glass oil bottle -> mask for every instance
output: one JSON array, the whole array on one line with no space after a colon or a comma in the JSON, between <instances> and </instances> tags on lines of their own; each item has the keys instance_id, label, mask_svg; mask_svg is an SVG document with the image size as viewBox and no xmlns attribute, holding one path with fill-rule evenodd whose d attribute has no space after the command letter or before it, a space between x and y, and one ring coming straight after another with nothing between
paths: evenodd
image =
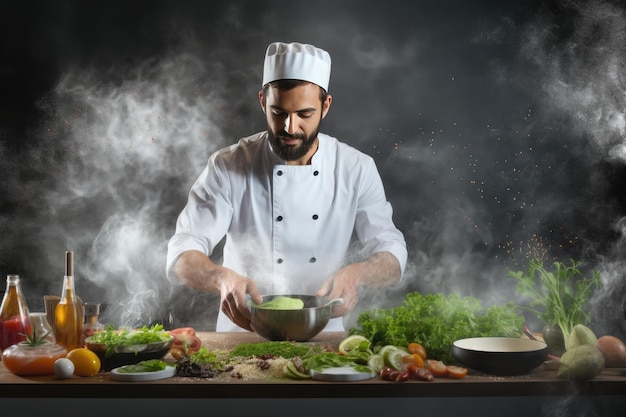
<instances>
[{"instance_id":1,"label":"glass oil bottle","mask_svg":"<svg viewBox=\"0 0 626 417\"><path fill-rule=\"evenodd\" d=\"M27 339L24 335L31 333L31 323L29 317L29 312L26 301L21 289L19 275L8 275L6 288L0 308L0 352L12 345L16 344Z\"/></svg>"},{"instance_id":2,"label":"glass oil bottle","mask_svg":"<svg viewBox=\"0 0 626 417\"><path fill-rule=\"evenodd\" d=\"M76 348L83 347L82 339L83 317L83 310L81 305L77 298L75 291L73 255L73 251L66 251L65 258L65 275L63 283L61 298L55 309L55 328L54 332L58 344L65 346L68 352Z\"/></svg>"}]
</instances>

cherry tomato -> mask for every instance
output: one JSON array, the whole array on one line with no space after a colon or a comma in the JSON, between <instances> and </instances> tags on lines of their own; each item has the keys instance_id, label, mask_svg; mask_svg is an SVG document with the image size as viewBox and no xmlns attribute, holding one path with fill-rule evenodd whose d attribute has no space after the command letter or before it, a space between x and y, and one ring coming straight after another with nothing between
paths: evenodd
<instances>
[{"instance_id":1,"label":"cherry tomato","mask_svg":"<svg viewBox=\"0 0 626 417\"><path fill-rule=\"evenodd\" d=\"M465 377L467 374L467 369L462 367L452 365L448 365L447 367L446 365L448 375L449 377L457 379L461 379Z\"/></svg>"},{"instance_id":2,"label":"cherry tomato","mask_svg":"<svg viewBox=\"0 0 626 417\"><path fill-rule=\"evenodd\" d=\"M425 364L424 360L419 354L415 353L413 354L409 354L402 357L402 360L404 364L409 365L414 365L418 367L423 368Z\"/></svg>"},{"instance_id":3,"label":"cherry tomato","mask_svg":"<svg viewBox=\"0 0 626 417\"><path fill-rule=\"evenodd\" d=\"M412 354L417 354L424 360L428 359L427 358L427 354L425 348L421 344L414 342L413 343L409 343L408 347L408 352Z\"/></svg>"},{"instance_id":4,"label":"cherry tomato","mask_svg":"<svg viewBox=\"0 0 626 417\"><path fill-rule=\"evenodd\" d=\"M427 369L436 377L446 377L448 374L448 370L446 365L441 361L437 360L432 360L432 359L427 361L426 365L426 369Z\"/></svg>"}]
</instances>

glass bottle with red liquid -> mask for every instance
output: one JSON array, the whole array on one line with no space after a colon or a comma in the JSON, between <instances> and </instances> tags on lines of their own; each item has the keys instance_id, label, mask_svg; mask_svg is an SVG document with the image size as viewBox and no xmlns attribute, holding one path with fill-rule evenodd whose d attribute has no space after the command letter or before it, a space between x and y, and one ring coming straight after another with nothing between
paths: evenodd
<instances>
[{"instance_id":1,"label":"glass bottle with red liquid","mask_svg":"<svg viewBox=\"0 0 626 417\"><path fill-rule=\"evenodd\" d=\"M7 285L0 309L0 352L9 347L27 339L24 335L31 333L31 323L29 317L29 313L25 298L21 289L19 275L7 275Z\"/></svg>"}]
</instances>

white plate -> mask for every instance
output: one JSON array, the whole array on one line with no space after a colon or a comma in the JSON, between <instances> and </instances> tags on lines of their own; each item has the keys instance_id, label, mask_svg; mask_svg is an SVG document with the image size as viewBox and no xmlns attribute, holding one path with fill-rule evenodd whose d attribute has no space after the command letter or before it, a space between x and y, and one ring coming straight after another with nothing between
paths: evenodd
<instances>
[{"instance_id":1,"label":"white plate","mask_svg":"<svg viewBox=\"0 0 626 417\"><path fill-rule=\"evenodd\" d=\"M341 367L331 367L318 370L311 369L310 374L313 379L325 381L336 381L340 382L347 381L356 381L368 379L375 377L377 373L371 372L361 372L350 366L343 366Z\"/></svg>"},{"instance_id":2,"label":"white plate","mask_svg":"<svg viewBox=\"0 0 626 417\"><path fill-rule=\"evenodd\" d=\"M165 369L153 372L149 372L127 373L120 372L121 367L116 368L111 370L110 375L111 379L122 381L132 381L136 382L145 381L149 381L163 379L172 377L176 375L177 369L175 366L167 366Z\"/></svg>"}]
</instances>

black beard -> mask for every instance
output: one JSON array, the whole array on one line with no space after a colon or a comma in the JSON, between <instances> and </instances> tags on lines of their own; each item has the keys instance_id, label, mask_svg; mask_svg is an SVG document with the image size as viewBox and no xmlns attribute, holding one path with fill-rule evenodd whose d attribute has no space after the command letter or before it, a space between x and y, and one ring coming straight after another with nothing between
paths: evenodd
<instances>
[{"instance_id":1,"label":"black beard","mask_svg":"<svg viewBox=\"0 0 626 417\"><path fill-rule=\"evenodd\" d=\"M320 130L317 130L309 136L307 137L303 134L295 134L293 135L282 132L276 136L268 125L267 131L269 140L275 153L285 161L292 161L297 160L305 156L313 146ZM299 146L285 145L279 138L292 139L298 139L302 140Z\"/></svg>"}]
</instances>

